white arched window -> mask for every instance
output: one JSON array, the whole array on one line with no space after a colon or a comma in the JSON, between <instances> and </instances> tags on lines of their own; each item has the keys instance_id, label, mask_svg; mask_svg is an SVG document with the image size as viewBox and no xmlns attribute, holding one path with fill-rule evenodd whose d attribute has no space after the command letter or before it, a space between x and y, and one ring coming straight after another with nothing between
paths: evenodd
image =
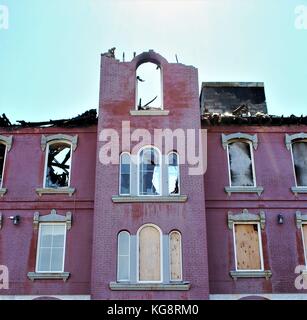
<instances>
[{"instance_id":1,"label":"white arched window","mask_svg":"<svg viewBox=\"0 0 307 320\"><path fill-rule=\"evenodd\" d=\"M182 253L181 240L181 236L180 232L176 231L172 231L169 235L169 244L170 264L170 280L173 281L181 281L182 279Z\"/></svg>"},{"instance_id":2,"label":"white arched window","mask_svg":"<svg viewBox=\"0 0 307 320\"><path fill-rule=\"evenodd\" d=\"M180 193L180 176L179 157L177 153L175 152L171 152L168 156L168 163L167 161L168 167L168 191L169 195L179 195Z\"/></svg>"},{"instance_id":3,"label":"white arched window","mask_svg":"<svg viewBox=\"0 0 307 320\"><path fill-rule=\"evenodd\" d=\"M136 74L136 88L137 92L136 97L136 110L144 110L152 108L159 109L163 109L162 104L162 96L161 73L161 67L154 63L149 62L145 62L140 65L137 69Z\"/></svg>"},{"instance_id":4,"label":"white arched window","mask_svg":"<svg viewBox=\"0 0 307 320\"><path fill-rule=\"evenodd\" d=\"M120 175L119 180L120 178L119 188L120 186L119 194L122 195L130 195L130 189L131 169L131 157L129 153L125 152L121 154L120 159Z\"/></svg>"},{"instance_id":5,"label":"white arched window","mask_svg":"<svg viewBox=\"0 0 307 320\"><path fill-rule=\"evenodd\" d=\"M44 188L66 188L70 186L71 158L71 153L72 147L70 143L65 141L57 141L53 142L48 142L46 150L46 160L45 173Z\"/></svg>"},{"instance_id":6,"label":"white arched window","mask_svg":"<svg viewBox=\"0 0 307 320\"><path fill-rule=\"evenodd\" d=\"M138 280L140 282L162 282L162 232L157 226L153 225L145 225L139 230L138 235L138 267L139 265Z\"/></svg>"},{"instance_id":7,"label":"white arched window","mask_svg":"<svg viewBox=\"0 0 307 320\"><path fill-rule=\"evenodd\" d=\"M130 279L130 236L129 232L125 231L121 231L118 235L118 248L117 269L117 281L129 281Z\"/></svg>"},{"instance_id":8,"label":"white arched window","mask_svg":"<svg viewBox=\"0 0 307 320\"><path fill-rule=\"evenodd\" d=\"M139 156L139 195L162 195L161 188L161 157L160 153L156 148L152 147L146 147L140 151Z\"/></svg>"}]
</instances>

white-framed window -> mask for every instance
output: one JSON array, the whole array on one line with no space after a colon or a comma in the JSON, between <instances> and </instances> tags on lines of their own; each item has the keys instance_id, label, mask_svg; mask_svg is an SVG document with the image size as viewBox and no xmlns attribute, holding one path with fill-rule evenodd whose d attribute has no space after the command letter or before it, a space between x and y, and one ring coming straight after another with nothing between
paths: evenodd
<instances>
[{"instance_id":1,"label":"white-framed window","mask_svg":"<svg viewBox=\"0 0 307 320\"><path fill-rule=\"evenodd\" d=\"M227 143L227 151L229 174L229 179L230 187L256 187L256 179L254 162L253 149L252 142L247 140L234 140Z\"/></svg>"},{"instance_id":2,"label":"white-framed window","mask_svg":"<svg viewBox=\"0 0 307 320\"><path fill-rule=\"evenodd\" d=\"M138 164L138 182L139 180L138 189L138 194L144 196L157 196L162 194L162 182L161 177L162 179L161 170L161 154L159 150L152 146L148 146L150 147L145 147L140 150L138 158L139 159Z\"/></svg>"},{"instance_id":3,"label":"white-framed window","mask_svg":"<svg viewBox=\"0 0 307 320\"><path fill-rule=\"evenodd\" d=\"M260 223L252 222L242 222L238 223L234 223L233 231L236 271L264 271L263 256L262 245Z\"/></svg>"},{"instance_id":4,"label":"white-framed window","mask_svg":"<svg viewBox=\"0 0 307 320\"><path fill-rule=\"evenodd\" d=\"M131 191L131 158L130 153L126 152L123 152L120 156L120 167L119 186L119 194L122 195L130 195Z\"/></svg>"},{"instance_id":5,"label":"white-framed window","mask_svg":"<svg viewBox=\"0 0 307 320\"><path fill-rule=\"evenodd\" d=\"M46 151L46 155L44 177L44 188L67 188L70 186L71 172L71 167L72 147L71 143L66 141L52 141L47 144Z\"/></svg>"},{"instance_id":6,"label":"white-framed window","mask_svg":"<svg viewBox=\"0 0 307 320\"><path fill-rule=\"evenodd\" d=\"M66 239L66 223L39 223L39 230L37 250L36 267L36 273L59 273L64 272L65 251Z\"/></svg>"},{"instance_id":7,"label":"white-framed window","mask_svg":"<svg viewBox=\"0 0 307 320\"><path fill-rule=\"evenodd\" d=\"M144 62L139 65L136 71L136 110L163 109L163 101L162 78L162 70L160 65L150 62Z\"/></svg>"},{"instance_id":8,"label":"white-framed window","mask_svg":"<svg viewBox=\"0 0 307 320\"><path fill-rule=\"evenodd\" d=\"M307 187L307 139L302 139L304 140L296 140L291 143L291 151L293 167L296 186L297 187Z\"/></svg>"},{"instance_id":9,"label":"white-framed window","mask_svg":"<svg viewBox=\"0 0 307 320\"><path fill-rule=\"evenodd\" d=\"M5 165L6 160L7 148L6 144L0 142L0 189L1 189L3 185L3 181Z\"/></svg>"},{"instance_id":10,"label":"white-framed window","mask_svg":"<svg viewBox=\"0 0 307 320\"><path fill-rule=\"evenodd\" d=\"M118 247L117 268L117 281L120 282L125 281L129 281L130 279L130 233L126 231L121 231L118 235L118 243L117 241Z\"/></svg>"},{"instance_id":11,"label":"white-framed window","mask_svg":"<svg viewBox=\"0 0 307 320\"><path fill-rule=\"evenodd\" d=\"M182 255L181 238L181 234L180 232L175 230L175 231L170 232L169 237L169 249L170 271L170 280L173 281L182 281Z\"/></svg>"},{"instance_id":12,"label":"white-framed window","mask_svg":"<svg viewBox=\"0 0 307 320\"><path fill-rule=\"evenodd\" d=\"M137 254L138 268L138 272L137 281L144 283L159 283L163 282L163 257L162 232L160 228L152 224L148 224L143 226L138 230L137 237L137 245L138 249Z\"/></svg>"},{"instance_id":13,"label":"white-framed window","mask_svg":"<svg viewBox=\"0 0 307 320\"><path fill-rule=\"evenodd\" d=\"M180 171L179 160L179 156L177 152L173 151L174 152L169 153L167 158L168 172L168 194L171 195L179 195L180 193Z\"/></svg>"}]
</instances>

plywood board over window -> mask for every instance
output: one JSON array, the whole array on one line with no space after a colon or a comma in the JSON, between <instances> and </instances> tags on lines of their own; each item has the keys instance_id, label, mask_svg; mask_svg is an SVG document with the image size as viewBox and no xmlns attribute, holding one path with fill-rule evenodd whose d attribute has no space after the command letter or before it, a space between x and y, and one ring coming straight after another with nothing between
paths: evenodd
<instances>
[{"instance_id":1,"label":"plywood board over window","mask_svg":"<svg viewBox=\"0 0 307 320\"><path fill-rule=\"evenodd\" d=\"M258 224L235 224L235 238L236 252L237 270L262 270L259 239Z\"/></svg>"},{"instance_id":2,"label":"plywood board over window","mask_svg":"<svg viewBox=\"0 0 307 320\"><path fill-rule=\"evenodd\" d=\"M305 263L307 266L307 224L303 224L302 227L303 240L304 244L305 256Z\"/></svg>"},{"instance_id":3,"label":"plywood board over window","mask_svg":"<svg viewBox=\"0 0 307 320\"><path fill-rule=\"evenodd\" d=\"M146 282L157 282L161 281L161 254L160 231L152 226L146 226L140 231L139 236L139 280Z\"/></svg>"},{"instance_id":4,"label":"plywood board over window","mask_svg":"<svg viewBox=\"0 0 307 320\"><path fill-rule=\"evenodd\" d=\"M181 235L178 231L175 231L171 232L169 237L170 243L170 269L171 273L170 277L171 281L178 281L182 280L182 271L181 242Z\"/></svg>"}]
</instances>

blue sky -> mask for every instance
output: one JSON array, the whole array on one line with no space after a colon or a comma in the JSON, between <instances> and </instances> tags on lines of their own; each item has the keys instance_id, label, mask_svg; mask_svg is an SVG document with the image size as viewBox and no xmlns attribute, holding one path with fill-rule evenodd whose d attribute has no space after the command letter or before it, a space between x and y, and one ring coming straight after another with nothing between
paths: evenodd
<instances>
[{"instance_id":1,"label":"blue sky","mask_svg":"<svg viewBox=\"0 0 307 320\"><path fill-rule=\"evenodd\" d=\"M124 51L127 60L132 59L134 50L138 53L152 49L160 53L170 62L175 62L176 53L180 62L198 67L200 84L203 81L263 81L265 85L269 112L273 114L307 114L307 29L295 29L295 8L299 5L307 5L307 0L217 0L187 1L182 0L164 1L134 0L0 0L0 5L6 5L9 9L9 30L0 30L0 114L5 113L13 121L19 120L36 121L71 117L98 106L100 54L115 46L117 57L121 59Z\"/></svg>"}]
</instances>

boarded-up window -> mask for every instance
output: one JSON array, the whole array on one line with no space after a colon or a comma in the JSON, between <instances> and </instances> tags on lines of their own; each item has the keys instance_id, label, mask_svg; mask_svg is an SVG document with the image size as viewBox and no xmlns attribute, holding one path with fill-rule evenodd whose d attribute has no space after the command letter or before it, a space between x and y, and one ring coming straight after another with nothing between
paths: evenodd
<instances>
[{"instance_id":1,"label":"boarded-up window","mask_svg":"<svg viewBox=\"0 0 307 320\"><path fill-rule=\"evenodd\" d=\"M178 281L182 280L182 261L181 240L181 234L176 231L172 231L169 236L169 240L170 248L169 247L170 253L170 277L171 281Z\"/></svg>"},{"instance_id":2,"label":"boarded-up window","mask_svg":"<svg viewBox=\"0 0 307 320\"><path fill-rule=\"evenodd\" d=\"M303 224L302 227L303 240L304 244L305 256L305 263L307 266L307 224Z\"/></svg>"},{"instance_id":3,"label":"boarded-up window","mask_svg":"<svg viewBox=\"0 0 307 320\"><path fill-rule=\"evenodd\" d=\"M231 181L231 186L255 186L254 178L253 173L253 167L251 146L249 143L243 142L233 142L228 144L229 155L230 175Z\"/></svg>"},{"instance_id":4,"label":"boarded-up window","mask_svg":"<svg viewBox=\"0 0 307 320\"><path fill-rule=\"evenodd\" d=\"M120 281L129 281L130 277L130 235L127 231L123 231L119 233L118 238L118 265L117 280Z\"/></svg>"},{"instance_id":5,"label":"boarded-up window","mask_svg":"<svg viewBox=\"0 0 307 320\"><path fill-rule=\"evenodd\" d=\"M139 281L157 282L161 281L161 266L160 231L153 226L146 226L140 230L139 235Z\"/></svg>"},{"instance_id":6,"label":"boarded-up window","mask_svg":"<svg viewBox=\"0 0 307 320\"><path fill-rule=\"evenodd\" d=\"M297 143L293 143L292 147L293 153L293 157L295 170L297 186L307 186L307 142L295 142Z\"/></svg>"},{"instance_id":7,"label":"boarded-up window","mask_svg":"<svg viewBox=\"0 0 307 320\"><path fill-rule=\"evenodd\" d=\"M3 176L4 170L4 166L6 150L6 146L5 145L0 143L0 189L2 186Z\"/></svg>"},{"instance_id":8,"label":"boarded-up window","mask_svg":"<svg viewBox=\"0 0 307 320\"><path fill-rule=\"evenodd\" d=\"M168 155L168 184L169 194L172 195L177 195L180 193L179 178L179 161L177 153L173 152Z\"/></svg>"},{"instance_id":9,"label":"boarded-up window","mask_svg":"<svg viewBox=\"0 0 307 320\"><path fill-rule=\"evenodd\" d=\"M130 177L131 163L130 154L126 153L122 153L120 157L120 195L129 195L130 193Z\"/></svg>"},{"instance_id":10,"label":"boarded-up window","mask_svg":"<svg viewBox=\"0 0 307 320\"><path fill-rule=\"evenodd\" d=\"M262 268L260 249L259 241L261 241L259 238L258 228L259 228L258 224L235 224L235 245L237 265L237 270L261 270Z\"/></svg>"}]
</instances>

